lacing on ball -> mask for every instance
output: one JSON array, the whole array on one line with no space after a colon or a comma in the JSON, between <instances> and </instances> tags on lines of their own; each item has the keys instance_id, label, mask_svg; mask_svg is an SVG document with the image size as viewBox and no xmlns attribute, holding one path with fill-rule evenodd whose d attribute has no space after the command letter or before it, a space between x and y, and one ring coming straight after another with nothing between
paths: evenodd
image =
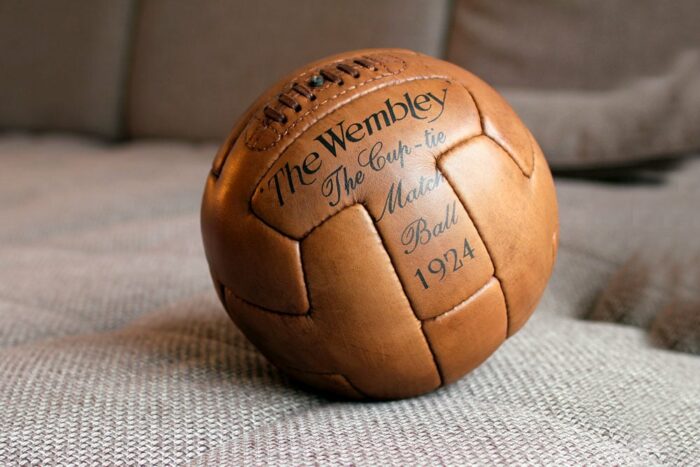
<instances>
[{"instance_id":1,"label":"lacing on ball","mask_svg":"<svg viewBox=\"0 0 700 467\"><path fill-rule=\"evenodd\" d=\"M373 62L373 61L366 57L362 57L364 58L358 58L353 60L353 62L365 68L369 69L373 71L377 71L378 69L374 63Z\"/></svg>"},{"instance_id":2,"label":"lacing on ball","mask_svg":"<svg viewBox=\"0 0 700 467\"><path fill-rule=\"evenodd\" d=\"M264 106L264 112L265 116L269 119L281 123L287 123L287 118L285 114L278 110L269 106Z\"/></svg>"},{"instance_id":3,"label":"lacing on ball","mask_svg":"<svg viewBox=\"0 0 700 467\"><path fill-rule=\"evenodd\" d=\"M302 84L298 83L294 83L292 86L292 90L296 92L311 101L315 100L317 98L316 97L310 89L306 86Z\"/></svg>"},{"instance_id":4,"label":"lacing on ball","mask_svg":"<svg viewBox=\"0 0 700 467\"><path fill-rule=\"evenodd\" d=\"M324 81L328 81L341 86L345 84L341 74L348 75L355 79L359 78L361 74L357 66L373 71L378 71L378 62L368 57L362 57L353 59L351 63L342 62L334 65L333 69L322 68L308 80L308 85L297 82L292 83L290 91L280 93L277 97L277 101L282 107L291 109L295 112L300 112L302 109L302 105L295 97L295 95L300 96L310 101L314 101L317 98L311 88L322 86ZM288 119L282 108L276 108L270 105L266 105L263 109L266 124L272 121L283 124L287 123Z\"/></svg>"},{"instance_id":5,"label":"lacing on ball","mask_svg":"<svg viewBox=\"0 0 700 467\"><path fill-rule=\"evenodd\" d=\"M343 63L339 63L341 64L336 65L336 68L341 71L347 74L352 76L353 78L357 78L360 76L360 72L352 66L348 64Z\"/></svg>"},{"instance_id":6,"label":"lacing on ball","mask_svg":"<svg viewBox=\"0 0 700 467\"><path fill-rule=\"evenodd\" d=\"M343 79L338 75L331 71L326 69L321 69L320 71L320 75L324 78L339 85L343 85L344 83Z\"/></svg>"},{"instance_id":7,"label":"lacing on ball","mask_svg":"<svg viewBox=\"0 0 700 467\"><path fill-rule=\"evenodd\" d=\"M295 111L295 112L299 112L301 109L301 105L292 97L287 94L283 93L281 94L280 94L278 98L279 102Z\"/></svg>"}]
</instances>

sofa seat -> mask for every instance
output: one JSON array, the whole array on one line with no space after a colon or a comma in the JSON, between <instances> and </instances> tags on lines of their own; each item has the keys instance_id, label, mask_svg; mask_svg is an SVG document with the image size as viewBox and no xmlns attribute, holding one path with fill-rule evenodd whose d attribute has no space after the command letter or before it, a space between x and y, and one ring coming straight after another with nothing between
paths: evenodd
<instances>
[{"instance_id":1,"label":"sofa seat","mask_svg":"<svg viewBox=\"0 0 700 467\"><path fill-rule=\"evenodd\" d=\"M576 463L584 459L593 464L694 464L700 457L700 359L697 355L698 330L700 274L691 268L700 262L700 158L688 158L675 167L641 173L638 180L593 182L578 178L557 178L561 218L561 249L553 278L540 306L524 329L505 343L485 364L458 382L426 396L393 402L359 403L331 399L301 389L273 368L228 320L210 282L199 231L199 206L204 183L216 146L157 141L110 145L73 136L4 134L0 142L0 464L176 464L353 464Z\"/></svg>"}]
</instances>

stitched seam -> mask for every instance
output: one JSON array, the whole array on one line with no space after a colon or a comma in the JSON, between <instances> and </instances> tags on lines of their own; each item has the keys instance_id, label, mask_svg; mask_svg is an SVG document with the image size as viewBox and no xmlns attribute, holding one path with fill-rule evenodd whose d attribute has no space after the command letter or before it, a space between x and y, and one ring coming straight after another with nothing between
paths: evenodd
<instances>
[{"instance_id":1,"label":"stitched seam","mask_svg":"<svg viewBox=\"0 0 700 467\"><path fill-rule=\"evenodd\" d=\"M284 232L278 228L271 224L266 220L257 214L253 209L252 200L252 196L249 201L249 211L253 216L255 218L269 228L282 236L291 240L299 242L304 239L306 235L302 235L301 237L297 238ZM321 223L325 222L330 216L324 219ZM318 225L314 227L315 229Z\"/></svg>"},{"instance_id":2,"label":"stitched seam","mask_svg":"<svg viewBox=\"0 0 700 467\"><path fill-rule=\"evenodd\" d=\"M310 308L304 313L288 313L268 308L250 301L242 297L234 292L233 289L223 283L219 280L216 281L223 287L224 291L222 295L224 298L224 302L226 302L226 296L225 292L228 291L235 299L240 301L247 305L255 308L261 311L274 314L292 318L310 318ZM308 289L307 292L308 295Z\"/></svg>"},{"instance_id":3,"label":"stitched seam","mask_svg":"<svg viewBox=\"0 0 700 467\"><path fill-rule=\"evenodd\" d=\"M337 376L343 378L348 385L352 389L356 392L362 397L368 399L372 398L368 394L361 390L351 381L349 377L342 373L336 372L320 372L305 370L299 368L288 366L279 366L283 371L286 369L290 371L294 371L308 374L324 376Z\"/></svg>"},{"instance_id":4,"label":"stitched seam","mask_svg":"<svg viewBox=\"0 0 700 467\"><path fill-rule=\"evenodd\" d=\"M239 124L241 125L237 134L231 139L230 143L226 149L222 160L218 168L219 170L215 170L214 164L216 161L216 157L210 171L210 173L218 180L227 160L233 148L238 141L244 133L249 123L249 121L244 124L241 122L237 122L234 126L234 130ZM244 118L248 114L247 112L240 118ZM217 154L218 157L218 151Z\"/></svg>"},{"instance_id":5,"label":"stitched seam","mask_svg":"<svg viewBox=\"0 0 700 467\"><path fill-rule=\"evenodd\" d=\"M524 176L530 180L532 173L528 175L525 170L506 147L505 147L498 141L490 135L484 132L483 136L487 138L501 149L513 162L518 168L522 174ZM534 171L534 158L533 160L533 173Z\"/></svg>"},{"instance_id":6,"label":"stitched seam","mask_svg":"<svg viewBox=\"0 0 700 467\"><path fill-rule=\"evenodd\" d=\"M243 133L241 130L237 136L233 138L228 146L225 151L225 154L222 160L218 171L215 170L213 166L210 171L211 175L212 175L218 180L225 164L229 156L231 151L235 144Z\"/></svg>"},{"instance_id":7,"label":"stitched seam","mask_svg":"<svg viewBox=\"0 0 700 467\"><path fill-rule=\"evenodd\" d=\"M300 240L297 244L300 262L300 266L302 273L302 279L308 305L308 308L305 314L311 318L313 311L313 307L311 298L311 294L308 286L309 282L307 278L306 270L304 264L302 249L302 244Z\"/></svg>"},{"instance_id":8,"label":"stitched seam","mask_svg":"<svg viewBox=\"0 0 700 467\"><path fill-rule=\"evenodd\" d=\"M229 290L233 296L247 304L260 309L260 310L286 316L307 316L311 317L313 310L311 303L311 298L306 275L306 271L304 267L304 263L301 251L302 247L301 244L308 234L298 239L292 237L278 230L274 227L268 224L263 219L259 218L258 219L273 230L283 236L293 241L298 245L300 262L304 284L304 288L306 292L307 300L309 307L305 313L286 313L281 311L270 309L245 299L238 294L237 294L229 287L224 285L221 281L217 279L218 284L219 283ZM309 233L322 225L336 215L340 214L341 212L354 206L360 203L356 202L343 208L342 209L327 217L313 228Z\"/></svg>"},{"instance_id":9,"label":"stitched seam","mask_svg":"<svg viewBox=\"0 0 700 467\"><path fill-rule=\"evenodd\" d=\"M357 203L355 204L360 204L372 222L375 231L390 262L390 264L412 312L414 317L420 325L421 333L431 354L440 382L439 387L444 384L444 379L442 371L431 343L423 328L423 323L417 315L412 301L397 269L392 256L390 253L386 243L377 226L376 222L372 217L369 211L364 204Z\"/></svg>"},{"instance_id":10,"label":"stitched seam","mask_svg":"<svg viewBox=\"0 0 700 467\"><path fill-rule=\"evenodd\" d=\"M499 280L494 276L490 276L487 281L468 297L453 307L435 316L428 318L423 319L422 322L434 321L448 314L454 312L458 308L471 300L477 295L488 287L494 280L497 281Z\"/></svg>"},{"instance_id":11,"label":"stitched seam","mask_svg":"<svg viewBox=\"0 0 700 467\"><path fill-rule=\"evenodd\" d=\"M436 158L436 167L445 179L457 198L460 202L483 244L493 268L493 276L499 283L504 300L506 311L506 340L510 333L510 309L505 291L501 280L498 274L496 265L487 242L473 216L468 208L466 203L455 189L455 184L450 179L440 166L440 161L445 155L450 153L462 145L466 145L473 139L479 136L485 135L485 130L483 122L483 114L474 96L463 83L458 81L465 90L473 102L479 118L481 130L481 134L466 139L454 145L441 153Z\"/></svg>"},{"instance_id":12,"label":"stitched seam","mask_svg":"<svg viewBox=\"0 0 700 467\"><path fill-rule=\"evenodd\" d=\"M260 309L262 311L268 311L279 315L283 315L288 317L299 316L308 316L306 315L292 315L276 312L273 310L269 310L256 304L249 302L238 296L218 279L214 279L221 291L221 295L223 299L223 306L228 312L228 302L226 298L226 290L228 290L234 298L244 303L249 306ZM345 375L341 373L325 372L315 372L286 366L282 369L287 368L293 371L312 374L332 376L338 376L344 379L348 386L356 392L359 396L367 399L370 398L366 393L361 390Z\"/></svg>"},{"instance_id":13,"label":"stitched seam","mask_svg":"<svg viewBox=\"0 0 700 467\"><path fill-rule=\"evenodd\" d=\"M527 175L525 168L521 166L520 162L516 159L512 153L499 142L489 135L486 131L485 120L481 109L473 93L467 88L465 84L458 80L459 83L466 91L470 96L477 110L479 117L483 135L487 137L504 151L525 177L529 179L534 171L534 148L531 140L531 136L528 136L528 141L530 141L530 155L533 167L531 172Z\"/></svg>"},{"instance_id":14,"label":"stitched seam","mask_svg":"<svg viewBox=\"0 0 700 467\"><path fill-rule=\"evenodd\" d=\"M461 197L454 189L455 184L450 179L441 169L440 172L445 178L447 182L453 189L458 200L459 200L478 234L485 248L493 267L494 272L493 275L499 282L504 300L506 309L506 319L507 323L506 330L506 339L510 334L510 310L507 297L503 288L501 279L498 276L497 268L492 256L490 248L485 238L481 233L480 229L465 202ZM443 156L441 155L439 159Z\"/></svg>"},{"instance_id":15,"label":"stitched seam","mask_svg":"<svg viewBox=\"0 0 700 467\"><path fill-rule=\"evenodd\" d=\"M317 109L326 103L354 90L366 85L374 81L388 77L397 75L403 72L407 66L406 62L396 57L390 56L402 62L402 66L396 71L383 73L351 86L327 98L308 109L288 127L281 133L275 128L271 126L267 127L276 133L277 137L273 142L266 146L262 147L254 146L250 145L250 136L246 140L246 146L253 151L264 151L272 148L285 136L291 131L311 113L315 112ZM252 136L256 136L259 132L257 129ZM259 116L256 120L260 121ZM331 87L330 83L327 87Z\"/></svg>"},{"instance_id":16,"label":"stitched seam","mask_svg":"<svg viewBox=\"0 0 700 467\"><path fill-rule=\"evenodd\" d=\"M362 206L372 220L376 232L382 242L383 248L389 257L394 271L398 278L398 272L394 264L391 256L374 220L364 204L359 202L355 202L331 214L314 226L299 239L287 235L268 224L264 220L260 219L263 223L282 235L298 242L301 251L301 244L305 238L332 218L344 211L357 205ZM305 288L309 305L309 309L303 314L291 314L266 308L262 306L249 301L236 294L231 288L225 286L234 297L249 305L259 308L260 310L286 316L310 316L312 313L311 297L308 285L308 281L304 267L303 256L300 251L301 266ZM403 284L399 277L399 281L406 297L416 318L420 322L433 320L450 312L468 301L482 290L494 279L498 281L505 301L505 295L502 288L500 279L493 274L480 288L473 292L470 296L458 303L454 306L435 316L421 320L415 313L413 305ZM480 134L466 138L455 143L438 156L438 160L444 155L478 137L484 135ZM480 238L486 247L486 242L484 240L470 216L470 219L474 225ZM452 184L442 170L438 170L446 179L452 189ZM495 265L487 248L488 257L493 266L495 275ZM432 347L426 336L426 340L432 352ZM458 194L453 190L456 197L461 201ZM469 214L465 205L465 211ZM507 305L506 301L506 310L508 315ZM221 281L217 281L222 285Z\"/></svg>"},{"instance_id":17,"label":"stitched seam","mask_svg":"<svg viewBox=\"0 0 700 467\"><path fill-rule=\"evenodd\" d=\"M532 157L532 170L528 179L530 179L531 180L535 173L536 164L535 149L535 144L537 144L534 138L534 135L528 130L528 134L530 142L531 153Z\"/></svg>"}]
</instances>

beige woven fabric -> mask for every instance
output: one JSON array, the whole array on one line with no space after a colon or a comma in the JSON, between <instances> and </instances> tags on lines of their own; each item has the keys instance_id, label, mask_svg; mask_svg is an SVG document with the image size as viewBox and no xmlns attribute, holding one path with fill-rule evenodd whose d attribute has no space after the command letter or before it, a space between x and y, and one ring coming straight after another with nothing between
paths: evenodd
<instances>
[{"instance_id":1,"label":"beige woven fabric","mask_svg":"<svg viewBox=\"0 0 700 467\"><path fill-rule=\"evenodd\" d=\"M551 164L556 167L575 167L616 166L656 157L698 151L700 147L700 31L696 23L700 13L700 3L693 0L569 0L565 1L533 0L526 2L515 0L458 0L456 5L447 58L477 74L501 91L533 132Z\"/></svg>"},{"instance_id":2,"label":"beige woven fabric","mask_svg":"<svg viewBox=\"0 0 700 467\"><path fill-rule=\"evenodd\" d=\"M266 362L227 319L211 287L200 241L198 213L202 187L215 147L164 143L139 143L112 147L71 138L4 136L0 141L0 465L57 464L142 465L339 464L377 465L493 463L688 465L700 458L700 359L687 351L672 352L652 340L642 326L586 320L609 282L645 238L644 227L651 218L679 224L656 231L655 237L677 230L699 228L688 212L697 212L700 160L694 159L664 174L663 184L627 186L558 179L562 218L562 247L551 287L530 323L480 368L452 386L421 398L387 403L352 403L328 399L297 388ZM674 236L677 249L696 247L699 230L687 237ZM691 285L684 296L689 300L697 290Z\"/></svg>"}]
</instances>

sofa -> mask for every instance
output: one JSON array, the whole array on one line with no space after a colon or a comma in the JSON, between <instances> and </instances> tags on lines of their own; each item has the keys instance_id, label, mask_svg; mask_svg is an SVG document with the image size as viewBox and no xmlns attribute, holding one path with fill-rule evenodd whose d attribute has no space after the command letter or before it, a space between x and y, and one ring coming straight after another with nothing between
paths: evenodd
<instances>
[{"instance_id":1,"label":"sofa","mask_svg":"<svg viewBox=\"0 0 700 467\"><path fill-rule=\"evenodd\" d=\"M0 5L0 131L0 465L386 465L539 464L694 465L700 461L700 53L697 4L690 0L674 2L607 0L559 2L381 0L276 2L128 0L1 0ZM211 282L200 236L199 211L204 184L213 156L238 116L257 95L286 72L310 60L343 50L388 46L408 48L450 60L478 74L504 93L540 142L555 174L561 226L558 260L548 287L533 317L486 362L456 383L422 397L388 402L354 402L316 393L294 383L265 360L226 316Z\"/></svg>"}]
</instances>

